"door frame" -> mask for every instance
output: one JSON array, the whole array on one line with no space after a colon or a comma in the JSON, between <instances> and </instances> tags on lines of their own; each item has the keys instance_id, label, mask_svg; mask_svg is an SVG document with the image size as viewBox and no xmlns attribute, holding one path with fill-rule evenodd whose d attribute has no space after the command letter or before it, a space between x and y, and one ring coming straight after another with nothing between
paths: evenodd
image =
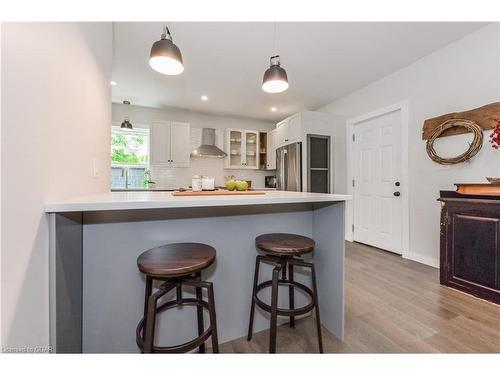
<instances>
[{"instance_id":1,"label":"door frame","mask_svg":"<svg viewBox=\"0 0 500 375\"><path fill-rule=\"evenodd\" d=\"M409 223L409 187L408 164L409 159L408 152L409 105L409 101L405 100L373 111L362 115L351 118L346 121L346 145L347 173L347 194L351 195L354 200L354 193L352 183L355 174L353 137L355 126L360 123L392 112L401 111L401 186L402 212L402 258L410 258ZM346 240L353 242L354 238L353 226L354 220L354 207L353 200L347 202L346 209L346 231L345 236Z\"/></svg>"}]
</instances>

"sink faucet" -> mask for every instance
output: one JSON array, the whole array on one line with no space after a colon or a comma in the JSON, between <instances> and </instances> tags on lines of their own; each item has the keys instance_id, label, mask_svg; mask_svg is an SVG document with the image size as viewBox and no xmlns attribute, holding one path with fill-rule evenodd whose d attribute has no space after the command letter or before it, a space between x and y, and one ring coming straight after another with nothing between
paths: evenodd
<instances>
[{"instance_id":1,"label":"sink faucet","mask_svg":"<svg viewBox=\"0 0 500 375\"><path fill-rule=\"evenodd\" d=\"M144 173L145 176L147 176L147 181L148 187L151 185L157 184L155 182L151 180L151 172L148 168Z\"/></svg>"}]
</instances>

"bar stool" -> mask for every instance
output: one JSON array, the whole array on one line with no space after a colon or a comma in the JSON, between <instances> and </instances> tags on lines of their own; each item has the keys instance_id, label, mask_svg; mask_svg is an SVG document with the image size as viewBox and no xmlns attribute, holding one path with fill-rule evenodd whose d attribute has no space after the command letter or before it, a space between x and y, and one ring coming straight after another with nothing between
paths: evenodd
<instances>
[{"instance_id":1,"label":"bar stool","mask_svg":"<svg viewBox=\"0 0 500 375\"><path fill-rule=\"evenodd\" d=\"M209 266L215 261L216 253L215 249L209 245L198 243L175 243L165 245L145 251L137 258L137 264L140 271L146 275L146 286L145 291L144 314L136 329L136 342L142 353L183 353L188 352L198 347L200 353L205 353L205 341L211 336L213 353L218 353L218 345L213 283L201 280L201 271ZM186 343L167 347L154 345L156 314L177 306L188 305L197 306L198 337ZM176 298L157 306L158 299L175 288ZM195 288L195 298L183 298L183 286L191 286ZM203 309L208 310L210 323L209 327L205 331L203 317ZM163 281L158 290L153 294L153 280ZM203 301L202 289L207 291L208 301Z\"/></svg>"},{"instance_id":2,"label":"bar stool","mask_svg":"<svg viewBox=\"0 0 500 375\"><path fill-rule=\"evenodd\" d=\"M270 336L269 353L276 353L277 316L288 316L290 328L295 326L295 317L309 312L315 309L319 352L323 354L323 348L320 317L314 264L306 262L299 257L314 250L315 242L310 238L294 234L280 233L259 235L255 241L257 248L263 251L265 255L258 255L256 259L248 335L246 340L251 341L253 330L253 323L256 303L262 309L271 314L270 325ZM312 290L303 284L294 281L294 266L310 268L312 279ZM278 308L278 289L279 285L289 286L289 309ZM271 280L258 283L259 277L259 269L261 261L274 265ZM310 297L310 303L300 308L294 308L294 288L300 289ZM271 305L264 303L258 296L258 292L271 286ZM287 265L288 267L288 278L287 275Z\"/></svg>"}]
</instances>

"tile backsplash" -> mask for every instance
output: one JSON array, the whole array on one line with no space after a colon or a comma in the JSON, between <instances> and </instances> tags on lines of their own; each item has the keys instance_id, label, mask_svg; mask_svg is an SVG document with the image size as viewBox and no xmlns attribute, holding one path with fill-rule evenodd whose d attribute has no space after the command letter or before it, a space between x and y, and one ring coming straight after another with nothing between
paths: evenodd
<instances>
[{"instance_id":1,"label":"tile backsplash","mask_svg":"<svg viewBox=\"0 0 500 375\"><path fill-rule=\"evenodd\" d=\"M276 171L246 170L224 169L225 159L203 158L198 159L191 159L189 168L172 168L161 165L150 165L151 179L156 183L156 187L170 189L189 186L193 175L203 175L214 176L216 186L221 186L225 184L225 176L234 175L236 179L252 180L252 187L261 188L265 186L265 176L274 175ZM193 150L201 144L201 128L191 128L191 146ZM221 130L216 130L216 143L219 148L224 149L224 132Z\"/></svg>"}]
</instances>

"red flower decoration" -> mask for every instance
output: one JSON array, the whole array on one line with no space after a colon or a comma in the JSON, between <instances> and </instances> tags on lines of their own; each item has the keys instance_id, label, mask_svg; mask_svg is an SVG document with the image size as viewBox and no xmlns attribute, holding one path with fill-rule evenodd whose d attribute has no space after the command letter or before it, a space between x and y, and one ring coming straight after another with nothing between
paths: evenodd
<instances>
[{"instance_id":1,"label":"red flower decoration","mask_svg":"<svg viewBox=\"0 0 500 375\"><path fill-rule=\"evenodd\" d=\"M492 143L492 147L497 150L500 146L500 119L498 118L496 119L495 120L495 125L491 134L490 135L490 141L488 142Z\"/></svg>"}]
</instances>

